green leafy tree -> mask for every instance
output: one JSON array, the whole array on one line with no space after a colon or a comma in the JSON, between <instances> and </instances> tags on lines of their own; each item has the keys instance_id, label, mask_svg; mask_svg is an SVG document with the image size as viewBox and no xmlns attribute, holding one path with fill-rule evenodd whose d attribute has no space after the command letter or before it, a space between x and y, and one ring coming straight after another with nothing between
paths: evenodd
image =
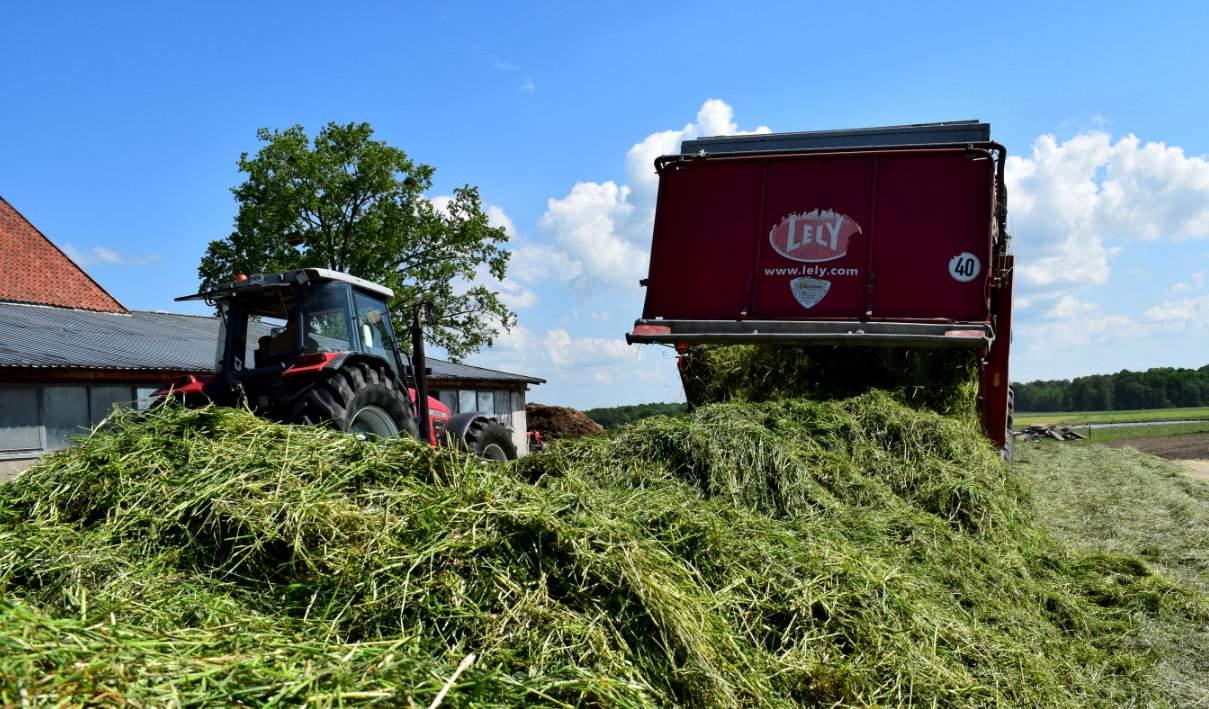
<instances>
[{"instance_id":1,"label":"green leafy tree","mask_svg":"<svg viewBox=\"0 0 1209 709\"><path fill-rule=\"evenodd\" d=\"M397 294L392 306L399 323L409 322L411 305L422 297L435 305L439 323L427 327L427 341L446 349L455 360L479 350L516 320L494 290L474 282L484 273L503 279L509 259L504 229L490 226L476 188L468 185L453 191L453 198L440 210L423 194L432 187L434 167L413 162L403 151L372 138L373 130L367 123L328 124L311 141L301 125L281 131L259 130L257 136L264 144L253 158L243 152L238 165L247 180L232 190L239 204L233 232L227 238L211 242L198 270L204 288L228 281L239 273L271 272L309 266L325 267L384 284Z\"/></svg>"}]
</instances>

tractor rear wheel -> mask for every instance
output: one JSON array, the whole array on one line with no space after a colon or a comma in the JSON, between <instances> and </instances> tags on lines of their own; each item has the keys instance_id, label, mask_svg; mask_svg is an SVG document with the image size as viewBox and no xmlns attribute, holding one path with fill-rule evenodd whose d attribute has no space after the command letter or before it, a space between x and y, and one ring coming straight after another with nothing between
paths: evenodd
<instances>
[{"instance_id":1,"label":"tractor rear wheel","mask_svg":"<svg viewBox=\"0 0 1209 709\"><path fill-rule=\"evenodd\" d=\"M501 423L496 420L485 417L479 417L474 420L466 431L464 441L467 450L482 458L493 461L501 461L513 460L517 458L517 450L508 431Z\"/></svg>"},{"instance_id":2,"label":"tractor rear wheel","mask_svg":"<svg viewBox=\"0 0 1209 709\"><path fill-rule=\"evenodd\" d=\"M345 432L385 438L399 436L418 438L418 428L411 410L407 391L398 385L388 368L379 364L356 362L342 367L329 373L326 379L315 383L300 396L290 415L290 422L310 424L326 424Z\"/></svg>"}]
</instances>

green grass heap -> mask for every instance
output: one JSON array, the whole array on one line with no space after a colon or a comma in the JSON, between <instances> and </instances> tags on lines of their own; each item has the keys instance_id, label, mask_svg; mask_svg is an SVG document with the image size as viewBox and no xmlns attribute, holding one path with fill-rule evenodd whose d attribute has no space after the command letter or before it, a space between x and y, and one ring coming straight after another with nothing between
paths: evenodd
<instances>
[{"instance_id":1,"label":"green grass heap","mask_svg":"<svg viewBox=\"0 0 1209 709\"><path fill-rule=\"evenodd\" d=\"M0 705L129 704L145 706L287 705L664 706L922 705L927 706L1121 706L1160 702L1147 655L1121 642L1138 617L1206 617L1197 601L1130 560L1106 555L1076 556L1037 530L1018 484L979 434L959 421L905 406L882 393L844 400L704 405L682 418L654 418L602 437L560 443L513 465L495 465L402 440L371 443L326 430L278 425L237 410L169 410L124 418L0 487Z\"/></svg>"},{"instance_id":2,"label":"green grass heap","mask_svg":"<svg viewBox=\"0 0 1209 709\"><path fill-rule=\"evenodd\" d=\"M904 404L966 419L975 418L979 392L978 354L970 348L814 347L805 348L792 345L744 345L716 346L706 345L691 348L684 361L682 372L687 401L690 407L729 401L764 401L802 397L823 400L852 397L874 390L887 392Z\"/></svg>"}]
</instances>

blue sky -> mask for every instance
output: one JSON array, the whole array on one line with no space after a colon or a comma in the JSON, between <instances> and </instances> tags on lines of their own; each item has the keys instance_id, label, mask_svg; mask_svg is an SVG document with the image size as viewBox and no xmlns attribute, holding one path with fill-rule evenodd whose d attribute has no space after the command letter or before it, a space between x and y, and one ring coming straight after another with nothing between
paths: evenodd
<instances>
[{"instance_id":1,"label":"blue sky","mask_svg":"<svg viewBox=\"0 0 1209 709\"><path fill-rule=\"evenodd\" d=\"M672 358L662 349L627 348L621 337L639 312L652 192L649 158L682 137L739 130L805 130L968 118L986 119L1010 152L1010 215L1020 273L1013 378L1029 380L1153 366L1209 364L1209 162L1209 98L1205 91L1207 9L1200 3L1165 3L1142 12L1125 3L971 4L760 3L747 6L655 3L542 4L472 3L416 8L397 3L210 3L170 6L122 3L25 3L0 12L0 192L130 308L184 310L171 299L196 286L196 267L208 241L230 232L239 152L256 150L255 129L366 120L385 141L438 168L434 199L464 183L475 184L514 237L514 268L504 287L522 326L470 362L514 369L549 379L532 398L582 407L680 398Z\"/></svg>"}]
</instances>

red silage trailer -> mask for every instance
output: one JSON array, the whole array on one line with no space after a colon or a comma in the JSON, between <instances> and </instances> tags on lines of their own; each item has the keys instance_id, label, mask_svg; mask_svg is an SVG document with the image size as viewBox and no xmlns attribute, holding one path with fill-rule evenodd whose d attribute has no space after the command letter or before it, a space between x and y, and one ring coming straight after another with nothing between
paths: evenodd
<instances>
[{"instance_id":1,"label":"red silage trailer","mask_svg":"<svg viewBox=\"0 0 1209 709\"><path fill-rule=\"evenodd\" d=\"M981 413L987 436L1002 449L1009 445L1010 405L1008 365L1011 325L1012 257L1009 253L1003 176L1005 149L990 140L990 124L967 121L871 129L712 138L684 142L680 154L660 157L655 164L660 180L644 312L627 338L629 342L674 344L682 350L693 344L772 343L815 345L974 348L980 355Z\"/></svg>"}]
</instances>

